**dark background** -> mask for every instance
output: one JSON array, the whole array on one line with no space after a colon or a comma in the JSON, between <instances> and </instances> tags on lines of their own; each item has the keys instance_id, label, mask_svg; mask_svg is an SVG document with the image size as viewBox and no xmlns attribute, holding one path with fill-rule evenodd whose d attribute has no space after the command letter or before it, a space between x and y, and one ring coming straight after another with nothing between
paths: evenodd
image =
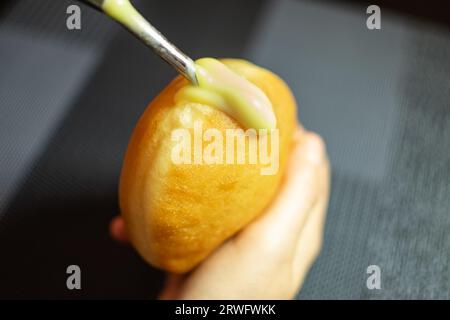
<instances>
[{"instance_id":1,"label":"dark background","mask_svg":"<svg viewBox=\"0 0 450 320\"><path fill-rule=\"evenodd\" d=\"M323 135L327 143L333 170L332 192L322 254L312 269L298 297L303 299L320 298L449 298L450 208L450 12L445 2L377 1L382 11L382 30L370 31L365 27L367 1L200 1L134 1L147 18L172 41L194 58L205 56L245 58L267 67L282 76L292 88L299 105L299 119L306 127ZM125 31L98 13L82 5L82 31L67 31L65 24L67 6L75 1L21 0L1 2L0 16L0 298L153 298L161 287L164 274L146 265L131 248L114 243L107 232L110 219L118 213L117 188L122 160L131 131L147 104L176 74ZM82 291L66 290L66 267L72 264L80 265L82 272ZM372 291L366 288L366 267L373 263L381 267L383 289Z\"/></svg>"}]
</instances>

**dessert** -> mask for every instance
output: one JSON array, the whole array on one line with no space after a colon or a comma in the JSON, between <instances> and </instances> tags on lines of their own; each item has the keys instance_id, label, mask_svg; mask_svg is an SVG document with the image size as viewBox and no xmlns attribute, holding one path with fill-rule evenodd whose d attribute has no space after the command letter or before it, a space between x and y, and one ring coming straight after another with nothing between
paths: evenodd
<instances>
[{"instance_id":1,"label":"dessert","mask_svg":"<svg viewBox=\"0 0 450 320\"><path fill-rule=\"evenodd\" d=\"M181 77L174 79L150 104L136 125L127 150L121 175L119 195L120 207L132 244L145 260L156 267L175 273L188 272L204 259L216 248L263 212L274 196L281 180L296 123L296 103L288 87L281 79L269 71L243 60L227 59L219 61L209 58L197 60L199 87L194 87ZM195 161L195 146L192 147L191 162L176 163L173 158L174 151L181 140L174 139L174 133L181 129L193 134L199 125L205 132L209 129L226 137L228 130L237 130L239 136L248 144L244 149L244 160L251 158L249 145L257 145L265 137L277 136L279 145L275 148L269 144L269 152L276 153L280 164L274 174L261 174L265 163L247 161L221 162L219 157L213 158L218 161L199 163ZM206 150L213 137L200 140L202 151ZM229 151L234 151L233 156L237 158L239 145L235 144Z\"/></svg>"}]
</instances>

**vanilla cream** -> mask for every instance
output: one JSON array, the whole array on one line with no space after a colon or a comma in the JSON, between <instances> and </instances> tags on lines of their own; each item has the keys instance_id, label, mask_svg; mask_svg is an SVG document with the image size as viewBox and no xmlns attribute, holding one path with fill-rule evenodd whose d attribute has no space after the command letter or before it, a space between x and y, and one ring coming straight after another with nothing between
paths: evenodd
<instances>
[{"instance_id":1,"label":"vanilla cream","mask_svg":"<svg viewBox=\"0 0 450 320\"><path fill-rule=\"evenodd\" d=\"M237 74L218 60L211 58L203 58L196 61L196 73L199 86L190 85L183 87L177 94L175 98L176 101L184 100L207 104L217 108L233 117L245 128L264 129L270 130L276 128L276 118L272 108L272 104L263 91L255 85L243 77Z\"/></svg>"}]
</instances>

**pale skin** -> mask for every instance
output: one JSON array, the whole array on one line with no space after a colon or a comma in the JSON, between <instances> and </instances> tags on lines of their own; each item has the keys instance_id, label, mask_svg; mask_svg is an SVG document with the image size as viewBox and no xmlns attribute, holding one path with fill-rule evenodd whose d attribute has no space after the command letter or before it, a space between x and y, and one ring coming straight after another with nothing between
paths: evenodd
<instances>
[{"instance_id":1,"label":"pale skin","mask_svg":"<svg viewBox=\"0 0 450 320\"><path fill-rule=\"evenodd\" d=\"M329 164L324 143L318 135L299 129L295 135L293 148L288 164L287 170L278 194L264 213L236 235L224 243L191 272L185 275L168 275L166 283L160 294L159 299L292 299L297 294L311 266L319 254L322 244L324 224L328 204L330 179ZM113 238L121 242L128 242L124 222L119 216L111 221L110 230Z\"/></svg>"}]
</instances>

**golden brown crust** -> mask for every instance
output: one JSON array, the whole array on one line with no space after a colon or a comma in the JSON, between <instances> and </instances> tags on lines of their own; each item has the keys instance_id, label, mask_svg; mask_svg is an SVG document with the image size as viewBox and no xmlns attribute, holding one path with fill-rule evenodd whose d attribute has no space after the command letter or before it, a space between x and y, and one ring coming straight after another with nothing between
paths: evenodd
<instances>
[{"instance_id":1,"label":"golden brown crust","mask_svg":"<svg viewBox=\"0 0 450 320\"><path fill-rule=\"evenodd\" d=\"M285 164L296 120L296 108L294 99L287 85L279 78L270 72L242 60L227 59L222 61L235 71L245 77L263 90L271 101L276 115L280 134L280 169L277 174L264 176L260 174L260 165L242 164L198 165L176 165L171 160L171 149L174 143L171 139L171 131L177 128L192 128L195 121L200 121L203 129L216 128L223 132L228 128L240 128L239 124L227 115L211 106L190 103L174 104L173 96L187 81L177 77L153 100L140 119L132 135L125 158L120 181L120 207L133 245L144 259L153 265L171 272L180 273L189 271L225 240L234 234L262 212L276 192Z\"/></svg>"}]
</instances>

